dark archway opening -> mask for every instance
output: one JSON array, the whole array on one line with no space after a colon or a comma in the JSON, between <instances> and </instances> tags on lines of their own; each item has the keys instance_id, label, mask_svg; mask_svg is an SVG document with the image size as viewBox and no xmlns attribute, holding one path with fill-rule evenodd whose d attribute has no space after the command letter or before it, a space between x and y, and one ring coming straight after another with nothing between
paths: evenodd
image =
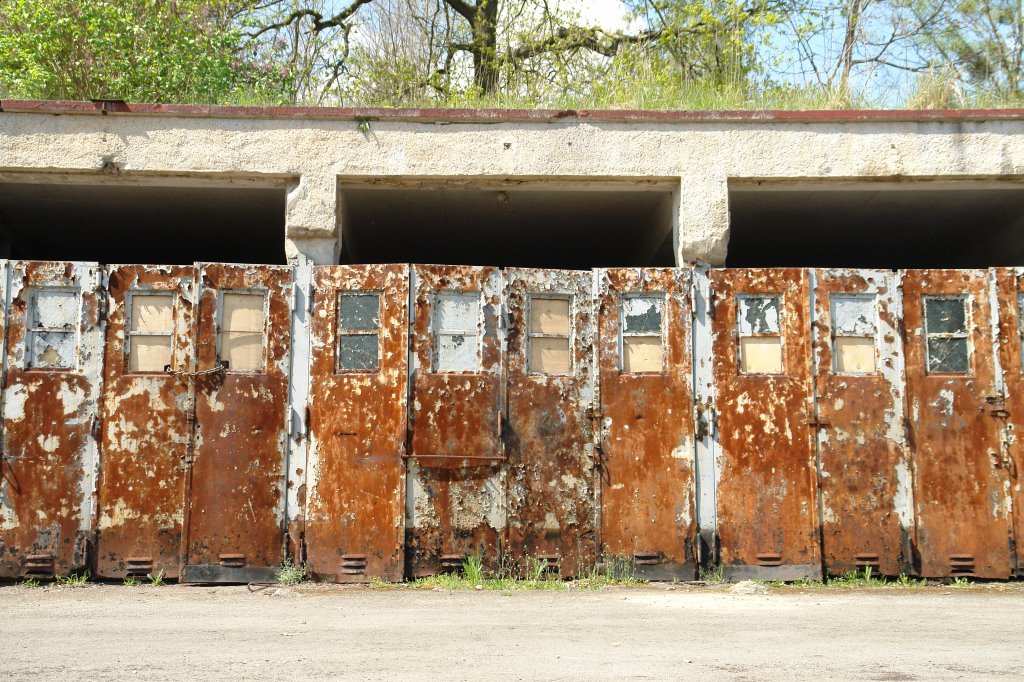
<instances>
[{"instance_id":1,"label":"dark archway opening","mask_svg":"<svg viewBox=\"0 0 1024 682\"><path fill-rule=\"evenodd\" d=\"M0 181L0 256L14 259L92 261L103 263L185 264L199 261L274 264L286 263L284 250L286 193L285 186L133 184L96 183L18 182Z\"/></svg>"},{"instance_id":2,"label":"dark archway opening","mask_svg":"<svg viewBox=\"0 0 1024 682\"><path fill-rule=\"evenodd\" d=\"M1024 185L1010 182L915 182L892 183L738 184L730 187L731 229L726 266L733 267L853 267L890 269L909 268L981 268L993 266L1024 265Z\"/></svg>"},{"instance_id":3,"label":"dark archway opening","mask_svg":"<svg viewBox=\"0 0 1024 682\"><path fill-rule=\"evenodd\" d=\"M342 238L341 264L399 262L575 269L622 266L674 266L673 226L675 198L671 189L631 188L620 182L604 187L547 187L479 189L367 187L343 187L341 192Z\"/></svg>"}]
</instances>

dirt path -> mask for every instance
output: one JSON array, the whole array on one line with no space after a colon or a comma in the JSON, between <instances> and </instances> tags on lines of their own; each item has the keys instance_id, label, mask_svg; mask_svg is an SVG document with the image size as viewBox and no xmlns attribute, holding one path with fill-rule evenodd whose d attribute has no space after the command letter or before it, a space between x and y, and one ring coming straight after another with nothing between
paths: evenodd
<instances>
[{"instance_id":1,"label":"dirt path","mask_svg":"<svg viewBox=\"0 0 1024 682\"><path fill-rule=\"evenodd\" d=\"M455 679L459 680L666 679L788 680L793 679L916 680L955 679L1024 679L1024 585L975 588L881 589L859 591L778 589L764 595L737 595L724 588L669 589L664 586L561 592L442 592L310 586L276 596L250 592L244 587L128 587L101 585L82 588L0 587L0 678L17 680L64 679L210 680L289 679Z\"/></svg>"}]
</instances>

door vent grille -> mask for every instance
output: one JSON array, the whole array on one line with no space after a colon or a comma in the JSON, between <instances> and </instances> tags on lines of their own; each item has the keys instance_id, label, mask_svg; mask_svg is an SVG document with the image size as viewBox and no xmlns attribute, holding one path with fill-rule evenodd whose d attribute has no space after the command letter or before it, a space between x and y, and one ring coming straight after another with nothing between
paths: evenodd
<instances>
[{"instance_id":1,"label":"door vent grille","mask_svg":"<svg viewBox=\"0 0 1024 682\"><path fill-rule=\"evenodd\" d=\"M219 554L219 562L222 567L239 568L246 566L247 562L244 554Z\"/></svg>"},{"instance_id":2,"label":"door vent grille","mask_svg":"<svg viewBox=\"0 0 1024 682\"><path fill-rule=\"evenodd\" d=\"M656 565L664 562L664 557L662 553L658 552L635 552L633 556L634 565Z\"/></svg>"},{"instance_id":3,"label":"door vent grille","mask_svg":"<svg viewBox=\"0 0 1024 682\"><path fill-rule=\"evenodd\" d=\"M861 568L871 568L877 573L880 566L880 558L878 554L866 553L855 554L855 564Z\"/></svg>"},{"instance_id":4,"label":"door vent grille","mask_svg":"<svg viewBox=\"0 0 1024 682\"><path fill-rule=\"evenodd\" d=\"M51 554L34 554L26 556L24 574L26 577L47 578L53 577L55 572L55 557Z\"/></svg>"},{"instance_id":5,"label":"door vent grille","mask_svg":"<svg viewBox=\"0 0 1024 682\"><path fill-rule=\"evenodd\" d=\"M448 554L440 556L440 566L442 571L449 572L456 572L461 571L466 557L462 554Z\"/></svg>"},{"instance_id":6,"label":"door vent grille","mask_svg":"<svg viewBox=\"0 0 1024 682\"><path fill-rule=\"evenodd\" d=\"M960 554L948 556L951 576L975 576L975 560L974 555Z\"/></svg>"},{"instance_id":7,"label":"door vent grille","mask_svg":"<svg viewBox=\"0 0 1024 682\"><path fill-rule=\"evenodd\" d=\"M782 555L778 553L761 553L755 555L759 565L769 567L782 565Z\"/></svg>"},{"instance_id":8,"label":"door vent grille","mask_svg":"<svg viewBox=\"0 0 1024 682\"><path fill-rule=\"evenodd\" d=\"M367 566L367 559L366 555L358 554L347 554L341 556L342 562L342 573L348 575L358 575L365 574Z\"/></svg>"},{"instance_id":9,"label":"door vent grille","mask_svg":"<svg viewBox=\"0 0 1024 682\"><path fill-rule=\"evenodd\" d=\"M127 576L144 576L153 573L154 563L152 557L128 557L125 559L126 569Z\"/></svg>"}]
</instances>

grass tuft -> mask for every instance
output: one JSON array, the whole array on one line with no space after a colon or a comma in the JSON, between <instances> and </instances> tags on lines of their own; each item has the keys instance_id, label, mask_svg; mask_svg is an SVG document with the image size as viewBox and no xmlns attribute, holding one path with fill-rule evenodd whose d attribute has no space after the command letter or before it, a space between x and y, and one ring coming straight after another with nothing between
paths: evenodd
<instances>
[{"instance_id":1,"label":"grass tuft","mask_svg":"<svg viewBox=\"0 0 1024 682\"><path fill-rule=\"evenodd\" d=\"M305 581L307 577L307 567L303 564L294 564L290 558L285 558L275 575L277 580L280 585L296 585Z\"/></svg>"},{"instance_id":2,"label":"grass tuft","mask_svg":"<svg viewBox=\"0 0 1024 682\"><path fill-rule=\"evenodd\" d=\"M66 587L84 587L88 582L90 575L89 571L84 571L81 573L73 573L68 576L55 576L54 581L57 586Z\"/></svg>"},{"instance_id":3,"label":"grass tuft","mask_svg":"<svg viewBox=\"0 0 1024 682\"><path fill-rule=\"evenodd\" d=\"M151 586L156 588L165 584L164 573L163 568L154 574L147 574L146 578L148 579Z\"/></svg>"}]
</instances>

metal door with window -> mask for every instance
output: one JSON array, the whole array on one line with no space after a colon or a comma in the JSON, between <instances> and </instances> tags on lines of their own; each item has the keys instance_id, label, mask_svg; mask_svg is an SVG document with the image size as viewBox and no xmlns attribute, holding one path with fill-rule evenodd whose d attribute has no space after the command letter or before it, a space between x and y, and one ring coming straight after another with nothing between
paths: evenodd
<instances>
[{"instance_id":1,"label":"metal door with window","mask_svg":"<svg viewBox=\"0 0 1024 682\"><path fill-rule=\"evenodd\" d=\"M694 579L696 571L696 545L693 403L691 384L691 310L689 302L690 271L681 269L613 269L599 271L599 334L601 426L601 556L605 562L621 557L632 562L637 576L655 580Z\"/></svg>"},{"instance_id":2,"label":"metal door with window","mask_svg":"<svg viewBox=\"0 0 1024 682\"><path fill-rule=\"evenodd\" d=\"M828 574L839 575L866 568L890 576L910 571L910 539L912 535L911 467L904 429L904 385L902 344L900 338L901 301L894 272L860 270L816 270L812 273L814 306L814 359L817 439L824 565Z\"/></svg>"},{"instance_id":3,"label":"metal door with window","mask_svg":"<svg viewBox=\"0 0 1024 682\"><path fill-rule=\"evenodd\" d=\"M409 269L407 265L322 266L314 269L311 360L309 492L305 527L307 564L312 574L340 582L365 582L375 577L400 582L404 573L405 463L403 459L407 430Z\"/></svg>"},{"instance_id":4,"label":"metal door with window","mask_svg":"<svg viewBox=\"0 0 1024 682\"><path fill-rule=\"evenodd\" d=\"M410 574L415 577L460 568L467 555L481 555L488 565L497 565L505 523L504 447L502 440L504 353L500 327L502 272L494 267L417 265L412 267L410 443L407 496L406 558Z\"/></svg>"},{"instance_id":5,"label":"metal door with window","mask_svg":"<svg viewBox=\"0 0 1024 682\"><path fill-rule=\"evenodd\" d=\"M713 302L712 318L714 378L720 454L717 499L721 560L727 577L790 580L821 575L817 514L816 471L812 435L814 421L811 380L808 276L803 269L734 269L709 271Z\"/></svg>"},{"instance_id":6,"label":"metal door with window","mask_svg":"<svg viewBox=\"0 0 1024 682\"><path fill-rule=\"evenodd\" d=\"M85 568L93 530L96 474L99 464L96 438L99 426L98 404L102 355L100 269L93 263L11 261L5 380L3 395L3 476L0 482L0 577L52 577Z\"/></svg>"},{"instance_id":7,"label":"metal door with window","mask_svg":"<svg viewBox=\"0 0 1024 682\"><path fill-rule=\"evenodd\" d=\"M1000 471L1003 484L1009 490L1006 496L1012 513L1012 531L1014 554L1011 558L1015 576L1024 578L1024 477L1020 468L1024 463L1024 367L1024 314L1024 269L999 268L991 271L996 285L999 316L999 354L1004 380L1004 403L1001 407L997 401L989 408L1002 423L1002 447L992 458L992 465Z\"/></svg>"},{"instance_id":8,"label":"metal door with window","mask_svg":"<svg viewBox=\"0 0 1024 682\"><path fill-rule=\"evenodd\" d=\"M190 408L190 373L193 361L195 298L195 267L122 265L108 267L108 317L105 348L103 403L102 467L98 496L99 504L96 571L100 577L117 578L161 573L169 579L179 578L184 514L183 506L185 473L191 445Z\"/></svg>"},{"instance_id":9,"label":"metal door with window","mask_svg":"<svg viewBox=\"0 0 1024 682\"><path fill-rule=\"evenodd\" d=\"M944 270L910 270L903 274L906 368L910 434L914 448L917 539L921 575L931 577L970 575L987 578L1007 578L1010 574L1010 532L1009 511L1001 465L1001 437L1002 395L994 354L993 331L996 320L991 306L987 271Z\"/></svg>"},{"instance_id":10,"label":"metal door with window","mask_svg":"<svg viewBox=\"0 0 1024 682\"><path fill-rule=\"evenodd\" d=\"M244 265L204 264L199 267L199 307L197 324L194 453L188 478L187 533L183 579L190 582L245 582L271 580L283 557L285 537L286 421L290 364L290 307L293 295L292 274L288 267Z\"/></svg>"},{"instance_id":11,"label":"metal door with window","mask_svg":"<svg viewBox=\"0 0 1024 682\"><path fill-rule=\"evenodd\" d=\"M507 421L506 430L508 499L508 551L511 561L520 566L537 560L566 577L574 577L593 565L595 553L594 457L593 416L595 383L594 348L595 323L591 272L511 269L505 270L505 310L507 317Z\"/></svg>"}]
</instances>

